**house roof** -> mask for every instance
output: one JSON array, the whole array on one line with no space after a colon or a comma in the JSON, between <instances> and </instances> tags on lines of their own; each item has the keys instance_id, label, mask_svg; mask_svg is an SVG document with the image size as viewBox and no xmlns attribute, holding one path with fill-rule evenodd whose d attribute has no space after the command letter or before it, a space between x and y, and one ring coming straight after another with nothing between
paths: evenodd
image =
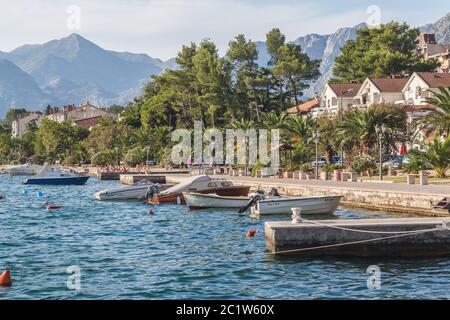
<instances>
[{"instance_id":1,"label":"house roof","mask_svg":"<svg viewBox=\"0 0 450 320\"><path fill-rule=\"evenodd\" d=\"M407 105L403 106L405 107L406 112L411 112L428 111L435 110L436 108L436 106L430 104L426 104L424 105Z\"/></svg>"},{"instance_id":2,"label":"house roof","mask_svg":"<svg viewBox=\"0 0 450 320\"><path fill-rule=\"evenodd\" d=\"M408 81L408 79L402 79L382 78L378 78L376 79L368 79L382 92L402 92L403 89Z\"/></svg>"},{"instance_id":3,"label":"house roof","mask_svg":"<svg viewBox=\"0 0 450 320\"><path fill-rule=\"evenodd\" d=\"M96 125L97 125L97 123L105 117L102 116L98 116L94 117L77 120L75 120L74 123L84 128L88 129Z\"/></svg>"},{"instance_id":4,"label":"house roof","mask_svg":"<svg viewBox=\"0 0 450 320\"><path fill-rule=\"evenodd\" d=\"M290 114L304 113L308 112L313 108L318 107L320 104L320 100L316 98L316 99L311 100L302 104L298 105L288 109L287 112Z\"/></svg>"},{"instance_id":5,"label":"house roof","mask_svg":"<svg viewBox=\"0 0 450 320\"><path fill-rule=\"evenodd\" d=\"M417 73L417 75L421 78L428 84L430 88L435 88L442 87L440 86L446 87L450 86L450 73L433 73L429 72L429 73L423 72Z\"/></svg>"},{"instance_id":6,"label":"house roof","mask_svg":"<svg viewBox=\"0 0 450 320\"><path fill-rule=\"evenodd\" d=\"M356 96L362 85L363 84L357 83L329 83L330 88L335 92L338 97L346 97L351 98Z\"/></svg>"}]
</instances>

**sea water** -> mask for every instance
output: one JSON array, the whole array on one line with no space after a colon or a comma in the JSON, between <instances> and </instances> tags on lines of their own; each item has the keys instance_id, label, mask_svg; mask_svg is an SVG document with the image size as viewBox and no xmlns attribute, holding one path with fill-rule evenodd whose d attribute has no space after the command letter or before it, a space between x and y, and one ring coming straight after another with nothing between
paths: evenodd
<instances>
[{"instance_id":1,"label":"sea water","mask_svg":"<svg viewBox=\"0 0 450 320\"><path fill-rule=\"evenodd\" d=\"M0 175L0 193L7 197L0 203L0 270L11 267L14 284L10 288L0 288L0 299L446 299L450 298L450 259L355 259L275 257L265 251L264 222L270 220L288 220L289 216L254 219L246 215L240 215L234 210L209 210L189 212L185 206L163 205L152 207L154 215L148 213L149 206L138 201L102 202L93 199L93 194L103 189L118 186L118 182L100 181L92 177L85 186L22 186L20 177ZM394 215L340 208L335 216L317 217L313 219L350 219L390 217ZM367 271L379 268L378 285L372 286L374 274ZM59 210L46 211L45 202L64 207ZM259 231L253 239L245 237L248 230Z\"/></svg>"}]
</instances>

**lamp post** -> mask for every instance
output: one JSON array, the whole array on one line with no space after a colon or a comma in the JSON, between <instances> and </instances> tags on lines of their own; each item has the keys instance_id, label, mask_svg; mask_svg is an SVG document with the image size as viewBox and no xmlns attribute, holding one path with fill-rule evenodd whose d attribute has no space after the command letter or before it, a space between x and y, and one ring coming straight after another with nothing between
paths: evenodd
<instances>
[{"instance_id":1,"label":"lamp post","mask_svg":"<svg viewBox=\"0 0 450 320\"><path fill-rule=\"evenodd\" d=\"M384 180L383 179L383 171L382 154L383 142L383 138L386 133L387 129L385 125L384 124L380 126L378 123L375 127L375 130L379 140L379 171L380 181Z\"/></svg>"},{"instance_id":2,"label":"lamp post","mask_svg":"<svg viewBox=\"0 0 450 320\"><path fill-rule=\"evenodd\" d=\"M318 162L319 144L320 133L319 131L315 131L313 132L313 136L316 146L316 153L315 170L315 179L319 179L319 166Z\"/></svg>"},{"instance_id":3,"label":"lamp post","mask_svg":"<svg viewBox=\"0 0 450 320\"><path fill-rule=\"evenodd\" d=\"M340 122L343 121L343 111L344 113L343 98L344 94L351 92L355 91L354 90L353 88L349 88L351 89L343 90L341 91L340 100L341 98L340 105L339 116L339 120ZM344 147L345 146L341 145L341 158L342 166L344 166Z\"/></svg>"},{"instance_id":4,"label":"lamp post","mask_svg":"<svg viewBox=\"0 0 450 320\"><path fill-rule=\"evenodd\" d=\"M116 155L116 162L118 166L120 166L119 157L119 148L117 147L115 147Z\"/></svg>"}]
</instances>

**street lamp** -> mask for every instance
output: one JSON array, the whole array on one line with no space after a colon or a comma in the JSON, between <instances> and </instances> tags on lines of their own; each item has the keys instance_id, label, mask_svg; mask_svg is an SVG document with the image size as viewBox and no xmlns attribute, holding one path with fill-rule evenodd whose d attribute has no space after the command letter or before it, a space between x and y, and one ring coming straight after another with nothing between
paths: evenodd
<instances>
[{"instance_id":1,"label":"street lamp","mask_svg":"<svg viewBox=\"0 0 450 320\"><path fill-rule=\"evenodd\" d=\"M380 126L378 123L375 127L375 130L379 140L379 162L380 160L379 167L379 173L380 179L382 182L383 178L383 167L382 158L383 138L386 133L387 129L387 128L384 124Z\"/></svg>"},{"instance_id":2,"label":"street lamp","mask_svg":"<svg viewBox=\"0 0 450 320\"><path fill-rule=\"evenodd\" d=\"M313 136L316 146L316 153L315 170L315 179L319 179L319 166L318 162L319 144L320 133L319 131L315 131L313 132Z\"/></svg>"},{"instance_id":3,"label":"street lamp","mask_svg":"<svg viewBox=\"0 0 450 320\"><path fill-rule=\"evenodd\" d=\"M341 99L339 114L339 121L342 121L343 119L344 106L343 105L343 98L344 94L351 92L355 91L354 90L353 88L349 88L351 89L343 90L341 92L340 99ZM341 160L343 166L344 164L344 147L345 146L341 145Z\"/></svg>"}]
</instances>

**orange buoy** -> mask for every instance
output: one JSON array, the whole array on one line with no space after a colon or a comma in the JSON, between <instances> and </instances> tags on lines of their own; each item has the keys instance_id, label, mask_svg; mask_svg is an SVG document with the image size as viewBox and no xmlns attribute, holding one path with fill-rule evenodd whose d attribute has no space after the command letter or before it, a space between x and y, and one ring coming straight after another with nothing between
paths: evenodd
<instances>
[{"instance_id":1,"label":"orange buoy","mask_svg":"<svg viewBox=\"0 0 450 320\"><path fill-rule=\"evenodd\" d=\"M10 272L10 269L6 269L0 276L0 286L4 286L7 287L12 285L12 280Z\"/></svg>"},{"instance_id":2,"label":"orange buoy","mask_svg":"<svg viewBox=\"0 0 450 320\"><path fill-rule=\"evenodd\" d=\"M156 205L159 205L160 203L160 199L158 195L156 195L156 197L155 201Z\"/></svg>"},{"instance_id":3,"label":"orange buoy","mask_svg":"<svg viewBox=\"0 0 450 320\"><path fill-rule=\"evenodd\" d=\"M257 231L255 230L250 230L248 231L246 236L249 237L254 237L256 235Z\"/></svg>"}]
</instances>

